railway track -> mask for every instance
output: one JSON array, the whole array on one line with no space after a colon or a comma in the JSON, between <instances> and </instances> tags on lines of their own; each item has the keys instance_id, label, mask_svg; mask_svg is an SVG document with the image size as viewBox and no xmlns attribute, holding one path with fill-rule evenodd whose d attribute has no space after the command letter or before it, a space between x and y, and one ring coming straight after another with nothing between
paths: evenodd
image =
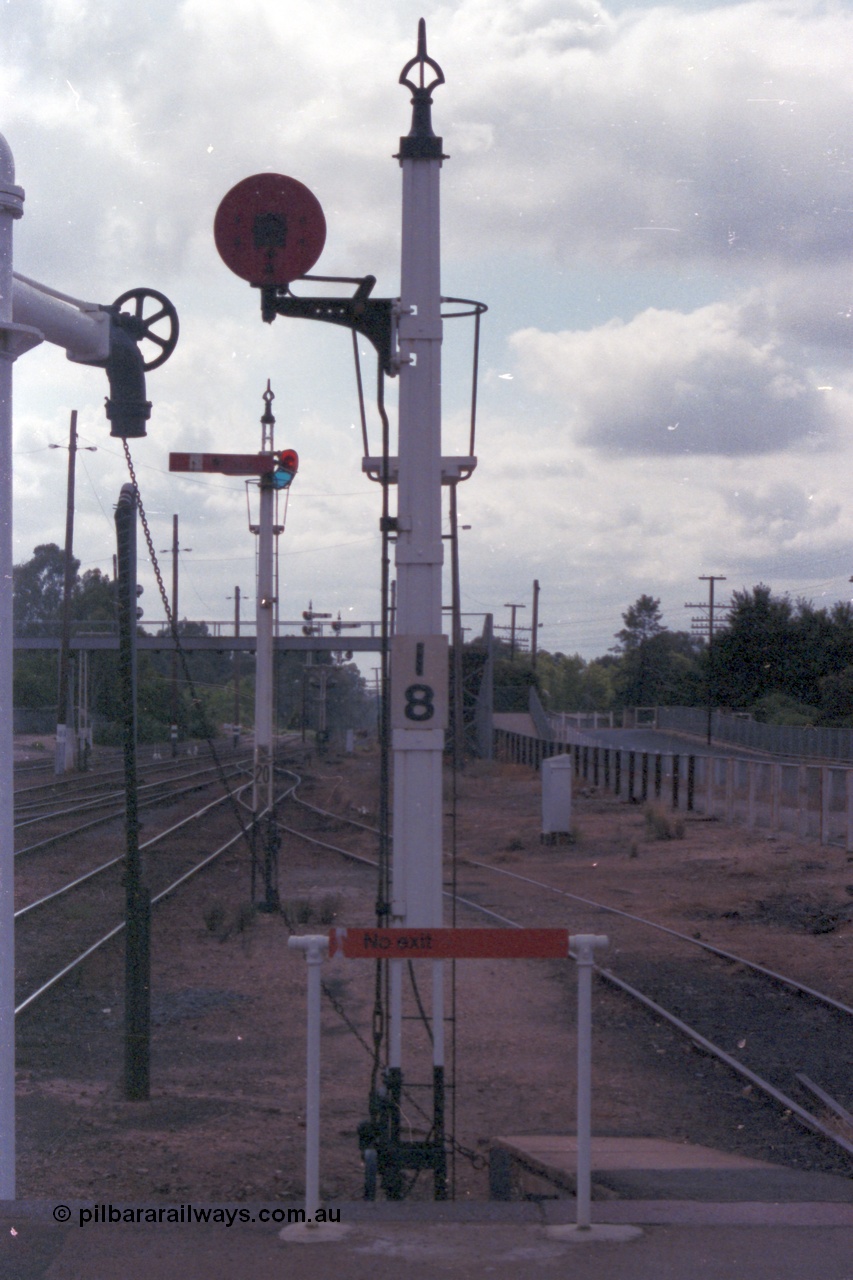
<instances>
[{"instance_id":1,"label":"railway track","mask_svg":"<svg viewBox=\"0 0 853 1280\"><path fill-rule=\"evenodd\" d=\"M87 799L78 804L67 805L64 809L50 811L16 822L15 829L35 827L37 832L28 832L29 843L16 849L15 859L73 839L98 827L116 821L125 815L124 791L112 791L100 798ZM138 794L138 808L140 812L176 802L182 798L221 782L223 778L231 780L246 772L247 760L243 764L237 763L225 768L211 765L179 775L141 785ZM69 825L65 821L93 811L98 815L75 825Z\"/></svg>"},{"instance_id":2,"label":"railway track","mask_svg":"<svg viewBox=\"0 0 853 1280\"><path fill-rule=\"evenodd\" d=\"M16 911L16 1015L23 1012L124 930L124 843L118 837L106 851L101 841L95 857L88 839L82 850L80 838L94 823L89 822L52 836L21 852L41 851L41 858L28 859L25 872L17 877L17 894L21 904ZM197 803L179 805L200 791L222 784L222 770L212 767L169 778L165 790L160 782L150 784L154 789L147 806L183 807L184 812L162 830L140 842L144 882L151 891L152 906L158 904L230 849L250 829L252 814L243 797L252 785L239 761L224 770L230 785L242 779L237 786L199 807ZM234 833L211 849L205 846L205 824L211 824L225 805L240 805L244 818ZM45 847L63 842L62 859L44 853ZM123 816L123 804L120 810L94 820L98 824ZM290 789L290 782L277 798L280 802ZM80 812L77 806L69 806L65 813Z\"/></svg>"},{"instance_id":3,"label":"railway track","mask_svg":"<svg viewBox=\"0 0 853 1280\"><path fill-rule=\"evenodd\" d=\"M606 903L575 895L560 886L476 859L460 859L457 871L456 905L509 927L566 923L566 907L571 907L573 932L610 932L610 962L594 966L601 980L674 1030L701 1053L712 1056L743 1079L747 1092L755 1090L778 1103L783 1124L794 1118L849 1160L853 1155L853 1130L848 1123L853 1055L853 1007L840 998L734 952ZM376 859L340 846L319 833L281 824L282 830L327 851L375 868ZM378 835L377 828L304 802L294 790L292 801L316 821Z\"/></svg>"},{"instance_id":4,"label":"railway track","mask_svg":"<svg viewBox=\"0 0 853 1280\"><path fill-rule=\"evenodd\" d=\"M802 1076L849 1106L842 1064L848 1055L853 1018L841 992L822 992L792 975L777 973L749 958L602 902L574 895L560 884L557 872L539 877L472 858L457 865L456 909L463 921L484 918L513 928L534 923L568 925L575 931L609 932L612 941L601 979L613 993L601 999L602 1016L628 999L638 1012L629 1017L633 1026L650 1016L648 1041L660 1042L662 1023L683 1039L686 1051L669 1055L668 1067L688 1071L698 1103L707 1056L714 1053L727 1071L741 1070L741 1086L774 1100L761 1111L762 1136L772 1123L787 1133L779 1146L793 1162L849 1173L853 1145L842 1124L827 1119L826 1104L817 1105L795 1077ZM336 812L305 801L299 794L300 774L290 770L278 791L291 797L278 822L282 833L321 852L351 861L372 874L376 867L376 829L359 814ZM115 907L115 924L106 924L105 903L95 894L88 909L102 920L96 936L54 960L20 987L20 1013L122 931L121 908ZM241 838L239 833L209 841L217 846L178 865L155 887L155 901L168 897ZM34 921L55 907L34 903L19 922L23 940L27 917ZM186 825L199 844L200 817ZM794 1120L818 1137L797 1136ZM121 896L114 885L102 898ZM73 901L77 891L69 891L65 899Z\"/></svg>"}]
</instances>

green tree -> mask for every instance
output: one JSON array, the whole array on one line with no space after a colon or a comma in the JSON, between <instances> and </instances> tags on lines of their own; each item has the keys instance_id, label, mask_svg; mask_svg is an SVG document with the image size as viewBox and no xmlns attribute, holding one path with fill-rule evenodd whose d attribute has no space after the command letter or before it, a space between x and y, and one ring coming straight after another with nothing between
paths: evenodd
<instances>
[{"instance_id":1,"label":"green tree","mask_svg":"<svg viewBox=\"0 0 853 1280\"><path fill-rule=\"evenodd\" d=\"M65 561L64 552L54 543L37 545L31 560L13 567L14 618L16 633L22 636L33 636L45 633L47 627L56 625L60 622L64 587ZM75 583L80 564L79 560L72 559L73 579Z\"/></svg>"},{"instance_id":2,"label":"green tree","mask_svg":"<svg viewBox=\"0 0 853 1280\"><path fill-rule=\"evenodd\" d=\"M663 624L659 600L644 594L622 615L625 626L616 634L617 645L613 651L619 656L619 666L615 681L618 702L624 706L663 705L694 705L700 696L701 670L700 658L701 644L686 632L670 632Z\"/></svg>"}]
</instances>

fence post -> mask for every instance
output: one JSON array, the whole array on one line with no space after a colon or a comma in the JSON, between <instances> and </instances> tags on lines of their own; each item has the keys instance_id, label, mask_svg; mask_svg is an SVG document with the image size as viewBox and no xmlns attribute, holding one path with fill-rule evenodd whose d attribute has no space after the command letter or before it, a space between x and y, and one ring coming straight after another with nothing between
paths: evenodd
<instances>
[{"instance_id":1,"label":"fence post","mask_svg":"<svg viewBox=\"0 0 853 1280\"><path fill-rule=\"evenodd\" d=\"M782 765L774 762L771 766L771 811L770 818L771 832L776 833L780 830L781 810L782 776Z\"/></svg>"},{"instance_id":2,"label":"fence post","mask_svg":"<svg viewBox=\"0 0 853 1280\"><path fill-rule=\"evenodd\" d=\"M807 838L809 825L808 788L808 766L798 765L797 783L798 831L800 838Z\"/></svg>"},{"instance_id":3,"label":"fence post","mask_svg":"<svg viewBox=\"0 0 853 1280\"><path fill-rule=\"evenodd\" d=\"M734 822L734 774L735 760L730 757L726 759L725 768L725 822L730 825Z\"/></svg>"}]
</instances>

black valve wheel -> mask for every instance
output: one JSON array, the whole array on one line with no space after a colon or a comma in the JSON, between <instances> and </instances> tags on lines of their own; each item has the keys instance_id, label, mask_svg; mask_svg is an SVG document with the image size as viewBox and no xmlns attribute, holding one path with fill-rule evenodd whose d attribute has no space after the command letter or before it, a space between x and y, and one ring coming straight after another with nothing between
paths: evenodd
<instances>
[{"instance_id":1,"label":"black valve wheel","mask_svg":"<svg viewBox=\"0 0 853 1280\"><path fill-rule=\"evenodd\" d=\"M140 287L126 292L116 299L111 308L118 322L136 342L153 344L154 350L143 348L144 363L143 367L146 372L155 369L164 363L172 353L177 343L179 334L179 322L176 308L166 296L156 290ZM124 312L120 309L127 303L133 303L131 312Z\"/></svg>"}]
</instances>

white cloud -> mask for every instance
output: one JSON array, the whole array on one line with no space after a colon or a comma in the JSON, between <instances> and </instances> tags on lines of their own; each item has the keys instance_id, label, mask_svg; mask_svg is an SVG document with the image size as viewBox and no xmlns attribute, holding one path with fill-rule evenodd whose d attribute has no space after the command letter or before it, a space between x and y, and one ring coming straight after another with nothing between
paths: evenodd
<instances>
[{"instance_id":1,"label":"white cloud","mask_svg":"<svg viewBox=\"0 0 853 1280\"><path fill-rule=\"evenodd\" d=\"M408 98L396 78L414 48L417 17L427 15L429 47L448 77L435 95L434 122L451 157L442 174L445 287L486 299L478 471L459 498L474 527L463 542L463 591L473 609L521 598L539 575L546 623L569 620L547 643L592 654L606 650L624 608L643 591L663 596L669 625L683 625L682 604L699 572L725 572L736 587L773 576L778 588L849 576L846 491L853 389L848 363L853 297L848 241L853 217L850 8L772 0L718 6L598 6L590 0L416 0L291 3L280 0L150 0L144 5L118 0L21 0L6 7L0 65L0 128L9 140L28 199L15 235L18 269L79 296L105 302L141 283L164 290L178 306L183 332L175 356L148 380L154 406L148 439L133 446L150 507L167 526L156 544L166 546L173 509L186 525L200 597L222 599L236 580L249 587L253 552L241 490L218 481L202 492L164 471L169 448L255 448L262 387L273 377L280 438L303 456L284 541L290 596L376 613L378 491L362 479L348 336L320 325L260 324L257 297L222 266L211 241L216 204L237 180L266 168L293 174L316 192L330 233L318 272L378 275L378 295L397 292L400 175L392 155L409 124ZM46 539L62 540L64 455L27 452L31 444L63 439L72 403L101 451L87 459L94 485L81 481L78 545L83 562L109 565L112 505L125 474L103 416L104 377L45 349L16 365L16 560ZM446 326L445 406L466 398L455 332ZM607 276L606 300L622 283L632 297L588 318L596 273ZM466 427L452 420L446 434L456 452Z\"/></svg>"},{"instance_id":2,"label":"white cloud","mask_svg":"<svg viewBox=\"0 0 853 1280\"><path fill-rule=\"evenodd\" d=\"M832 425L824 398L810 385L806 371L784 357L779 340L769 329L763 308L748 300L742 305L718 303L688 314L649 309L627 322L616 320L591 331L550 333L527 329L509 338L525 380L540 394L559 403L573 438L580 444L641 454L759 454L777 451L802 438L830 433Z\"/></svg>"}]
</instances>

